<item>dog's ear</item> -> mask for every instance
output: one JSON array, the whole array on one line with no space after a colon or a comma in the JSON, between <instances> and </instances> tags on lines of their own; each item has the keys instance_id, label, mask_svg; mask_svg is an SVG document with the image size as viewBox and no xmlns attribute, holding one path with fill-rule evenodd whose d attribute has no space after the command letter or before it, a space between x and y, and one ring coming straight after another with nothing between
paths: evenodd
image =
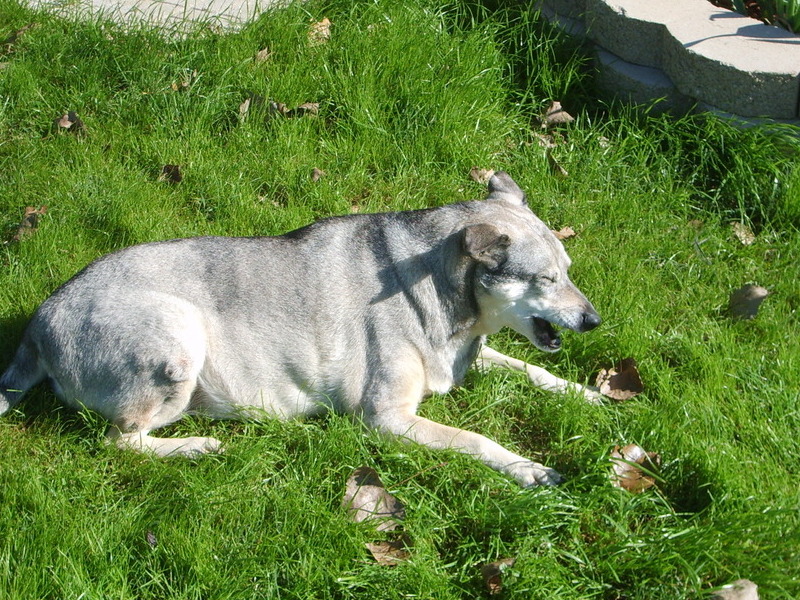
<instances>
[{"instance_id":1,"label":"dog's ear","mask_svg":"<svg viewBox=\"0 0 800 600\"><path fill-rule=\"evenodd\" d=\"M500 200L524 207L527 203L525 193L507 173L503 171L498 171L489 179L488 188L489 194L486 200Z\"/></svg>"},{"instance_id":2,"label":"dog's ear","mask_svg":"<svg viewBox=\"0 0 800 600\"><path fill-rule=\"evenodd\" d=\"M495 269L504 263L508 257L507 250L510 244L509 236L500 232L496 227L490 224L474 224L466 227L464 231L464 249L469 256L485 265L490 269Z\"/></svg>"}]
</instances>

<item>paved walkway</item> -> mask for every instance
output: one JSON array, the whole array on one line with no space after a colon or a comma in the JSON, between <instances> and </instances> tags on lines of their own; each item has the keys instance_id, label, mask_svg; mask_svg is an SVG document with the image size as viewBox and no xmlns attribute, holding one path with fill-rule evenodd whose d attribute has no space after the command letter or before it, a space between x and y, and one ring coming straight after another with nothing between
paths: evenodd
<instances>
[{"instance_id":1,"label":"paved walkway","mask_svg":"<svg viewBox=\"0 0 800 600\"><path fill-rule=\"evenodd\" d=\"M271 6L286 2L286 0L81 0L77 2L69 0L29 0L33 6L51 9L64 14L89 14L100 13L122 22L145 22L162 26L176 26L186 22L197 21L215 23L224 26L234 26L239 25L256 16Z\"/></svg>"}]
</instances>

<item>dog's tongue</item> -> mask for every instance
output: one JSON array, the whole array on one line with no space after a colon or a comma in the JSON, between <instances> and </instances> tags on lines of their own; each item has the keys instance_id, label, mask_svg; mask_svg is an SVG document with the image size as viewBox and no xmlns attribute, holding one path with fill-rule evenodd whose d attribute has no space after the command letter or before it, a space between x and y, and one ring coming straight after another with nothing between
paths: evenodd
<instances>
[{"instance_id":1,"label":"dog's tongue","mask_svg":"<svg viewBox=\"0 0 800 600\"><path fill-rule=\"evenodd\" d=\"M542 346L554 351L560 349L561 345L561 339L554 327L547 321L537 317L533 317L535 328L535 336L538 343Z\"/></svg>"}]
</instances>

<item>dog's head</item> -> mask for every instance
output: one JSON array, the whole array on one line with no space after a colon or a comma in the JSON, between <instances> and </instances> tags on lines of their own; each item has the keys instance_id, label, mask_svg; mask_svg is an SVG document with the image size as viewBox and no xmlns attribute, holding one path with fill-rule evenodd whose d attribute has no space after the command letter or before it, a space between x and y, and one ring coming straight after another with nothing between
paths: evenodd
<instances>
[{"instance_id":1,"label":"dog's head","mask_svg":"<svg viewBox=\"0 0 800 600\"><path fill-rule=\"evenodd\" d=\"M492 333L504 327L509 327L525 336L540 350L554 352L561 348L561 340L555 325L579 332L589 331L601 323L600 317L590 302L570 280L567 273L571 262L562 244L551 231L527 206L525 194L507 173L497 172L490 180L488 198L482 203L477 222L468 224L464 230L463 241L466 254L477 263L475 274L476 297L481 311L479 327L487 333Z\"/></svg>"}]
</instances>

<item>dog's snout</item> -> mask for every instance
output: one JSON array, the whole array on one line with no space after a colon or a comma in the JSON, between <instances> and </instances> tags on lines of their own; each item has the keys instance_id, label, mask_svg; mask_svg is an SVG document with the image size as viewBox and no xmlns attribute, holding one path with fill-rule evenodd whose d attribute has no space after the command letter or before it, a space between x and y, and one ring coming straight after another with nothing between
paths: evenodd
<instances>
[{"instance_id":1,"label":"dog's snout","mask_svg":"<svg viewBox=\"0 0 800 600\"><path fill-rule=\"evenodd\" d=\"M598 313L593 310L589 310L591 311L584 312L582 317L581 332L589 331L595 328L601 324L602 320Z\"/></svg>"}]
</instances>

